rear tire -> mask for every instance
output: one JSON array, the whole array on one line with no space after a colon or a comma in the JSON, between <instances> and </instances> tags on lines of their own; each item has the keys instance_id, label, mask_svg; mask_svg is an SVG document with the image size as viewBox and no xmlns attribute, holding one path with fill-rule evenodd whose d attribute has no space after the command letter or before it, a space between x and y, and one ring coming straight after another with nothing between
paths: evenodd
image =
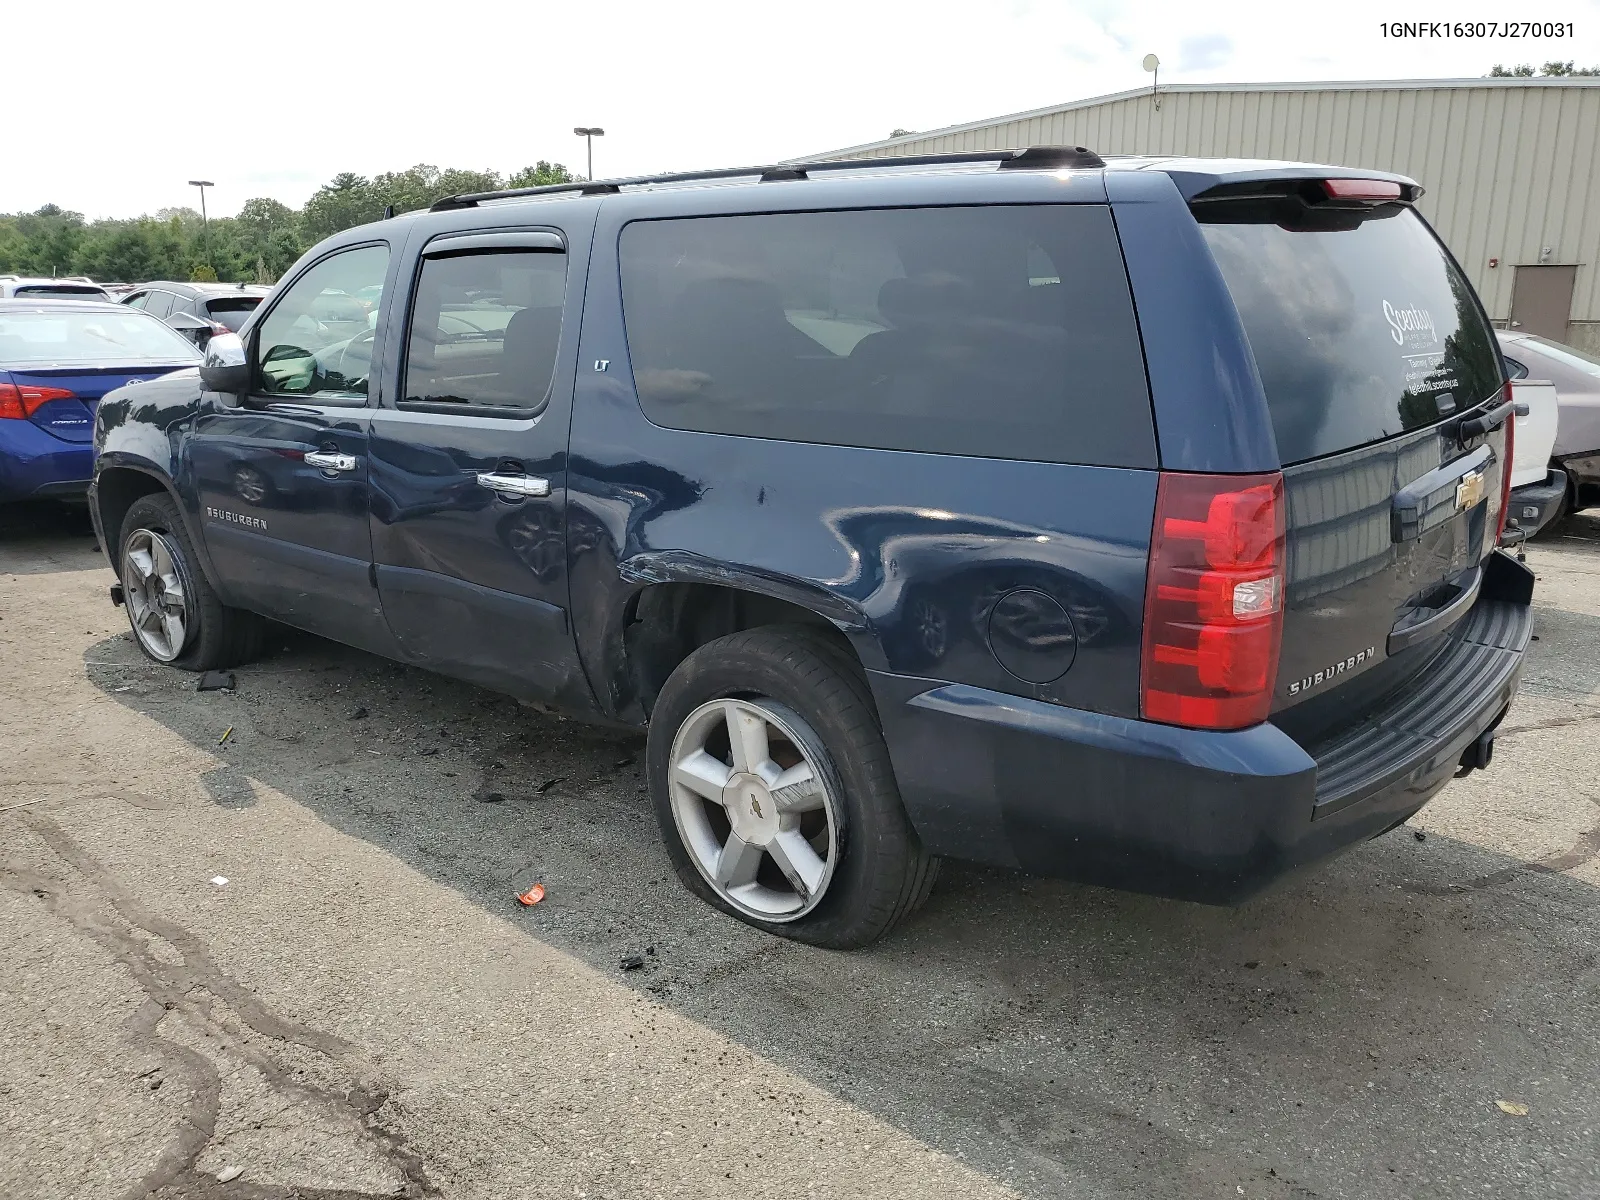
<instances>
[{"instance_id":1,"label":"rear tire","mask_svg":"<svg viewBox=\"0 0 1600 1200\"><path fill-rule=\"evenodd\" d=\"M149 657L162 664L196 672L234 666L250 661L260 653L265 622L255 614L223 605L205 577L176 504L167 494L143 496L130 507L123 521L116 561L124 592L124 604L137 645Z\"/></svg>"},{"instance_id":2,"label":"rear tire","mask_svg":"<svg viewBox=\"0 0 1600 1200\"><path fill-rule=\"evenodd\" d=\"M856 949L881 937L923 903L931 890L939 862L924 851L905 813L866 680L847 654L802 626L771 626L728 635L700 647L672 672L651 714L647 755L650 786L665 844L679 877L690 890L719 909L768 933L834 949Z\"/></svg>"}]
</instances>

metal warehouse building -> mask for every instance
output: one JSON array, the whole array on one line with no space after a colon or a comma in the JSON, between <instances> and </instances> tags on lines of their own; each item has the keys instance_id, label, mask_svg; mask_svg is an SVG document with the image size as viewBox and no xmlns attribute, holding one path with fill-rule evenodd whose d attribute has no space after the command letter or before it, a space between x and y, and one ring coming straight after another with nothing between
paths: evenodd
<instances>
[{"instance_id":1,"label":"metal warehouse building","mask_svg":"<svg viewBox=\"0 0 1600 1200\"><path fill-rule=\"evenodd\" d=\"M1426 188L1419 207L1462 262L1493 319L1600 354L1600 162L1600 78L1474 79L1262 84L1173 85L1114 94L833 151L813 158L848 159L1056 144L1084 145L1103 154L1182 155L1284 159L1380 169L1412 176Z\"/></svg>"}]
</instances>

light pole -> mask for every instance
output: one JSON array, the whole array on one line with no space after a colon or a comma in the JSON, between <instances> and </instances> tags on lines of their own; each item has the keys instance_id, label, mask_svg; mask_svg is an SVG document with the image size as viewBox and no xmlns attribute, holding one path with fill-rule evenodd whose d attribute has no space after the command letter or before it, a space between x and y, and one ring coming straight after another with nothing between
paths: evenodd
<instances>
[{"instance_id":1,"label":"light pole","mask_svg":"<svg viewBox=\"0 0 1600 1200\"><path fill-rule=\"evenodd\" d=\"M592 146L593 138L597 136L604 136L605 130L599 127L577 127L573 129L576 135L585 137L587 146L587 177L590 182L594 177L593 167Z\"/></svg>"},{"instance_id":2,"label":"light pole","mask_svg":"<svg viewBox=\"0 0 1600 1200\"><path fill-rule=\"evenodd\" d=\"M205 197L205 188L216 185L211 181L199 180L190 180L189 184L200 189L200 198L202 209L203 241L204 252L207 266L211 266L209 250L209 233Z\"/></svg>"}]
</instances>

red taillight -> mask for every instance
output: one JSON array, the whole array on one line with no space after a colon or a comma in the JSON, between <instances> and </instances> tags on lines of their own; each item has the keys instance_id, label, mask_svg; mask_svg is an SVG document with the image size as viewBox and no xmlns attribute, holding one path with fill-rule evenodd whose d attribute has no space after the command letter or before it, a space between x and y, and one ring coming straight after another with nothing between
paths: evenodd
<instances>
[{"instance_id":1,"label":"red taillight","mask_svg":"<svg viewBox=\"0 0 1600 1200\"><path fill-rule=\"evenodd\" d=\"M0 383L0 419L28 419L44 404L54 400L74 398L74 393L67 389L8 383Z\"/></svg>"},{"instance_id":2,"label":"red taillight","mask_svg":"<svg viewBox=\"0 0 1600 1200\"><path fill-rule=\"evenodd\" d=\"M1231 729L1258 723L1269 715L1281 644L1284 579L1284 504L1282 474L1231 476L1162 472L1159 481L1145 605L1141 691L1143 716L1149 720L1198 728Z\"/></svg>"},{"instance_id":3,"label":"red taillight","mask_svg":"<svg viewBox=\"0 0 1600 1200\"><path fill-rule=\"evenodd\" d=\"M1388 181L1355 179L1328 179L1321 182L1329 198L1380 201L1400 200L1402 194L1400 184Z\"/></svg>"},{"instance_id":4,"label":"red taillight","mask_svg":"<svg viewBox=\"0 0 1600 1200\"><path fill-rule=\"evenodd\" d=\"M1500 505L1497 522L1496 545L1504 533L1509 510L1509 502L1514 464L1514 450L1516 417L1514 407L1504 424L1505 434L1504 453L1500 484ZM1513 384L1507 380L1504 391L1505 402L1509 403L1513 401Z\"/></svg>"}]
</instances>

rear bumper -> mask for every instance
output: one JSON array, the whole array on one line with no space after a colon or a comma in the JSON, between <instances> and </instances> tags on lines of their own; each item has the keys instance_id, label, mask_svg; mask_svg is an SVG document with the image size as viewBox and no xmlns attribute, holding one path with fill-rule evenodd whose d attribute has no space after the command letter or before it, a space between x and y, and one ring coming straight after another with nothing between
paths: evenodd
<instances>
[{"instance_id":1,"label":"rear bumper","mask_svg":"<svg viewBox=\"0 0 1600 1200\"><path fill-rule=\"evenodd\" d=\"M86 494L93 468L93 448L91 443L65 442L26 420L2 420L0 424L0 501L11 501L45 496L80 497Z\"/></svg>"},{"instance_id":2,"label":"rear bumper","mask_svg":"<svg viewBox=\"0 0 1600 1200\"><path fill-rule=\"evenodd\" d=\"M1241 901L1284 875L1386 831L1414 814L1452 777L1465 749L1500 721L1515 694L1532 623L1528 605L1485 598L1444 639L1429 666L1328 742L1304 747L1272 723L1234 732L1204 732L1082 711L978 688L874 673L872 680L903 799L918 833L931 852L1168 897L1214 903Z\"/></svg>"},{"instance_id":3,"label":"rear bumper","mask_svg":"<svg viewBox=\"0 0 1600 1200\"><path fill-rule=\"evenodd\" d=\"M1508 521L1513 522L1530 538L1552 520L1560 510L1568 488L1568 480L1565 472L1551 470L1543 481L1511 489Z\"/></svg>"}]
</instances>

